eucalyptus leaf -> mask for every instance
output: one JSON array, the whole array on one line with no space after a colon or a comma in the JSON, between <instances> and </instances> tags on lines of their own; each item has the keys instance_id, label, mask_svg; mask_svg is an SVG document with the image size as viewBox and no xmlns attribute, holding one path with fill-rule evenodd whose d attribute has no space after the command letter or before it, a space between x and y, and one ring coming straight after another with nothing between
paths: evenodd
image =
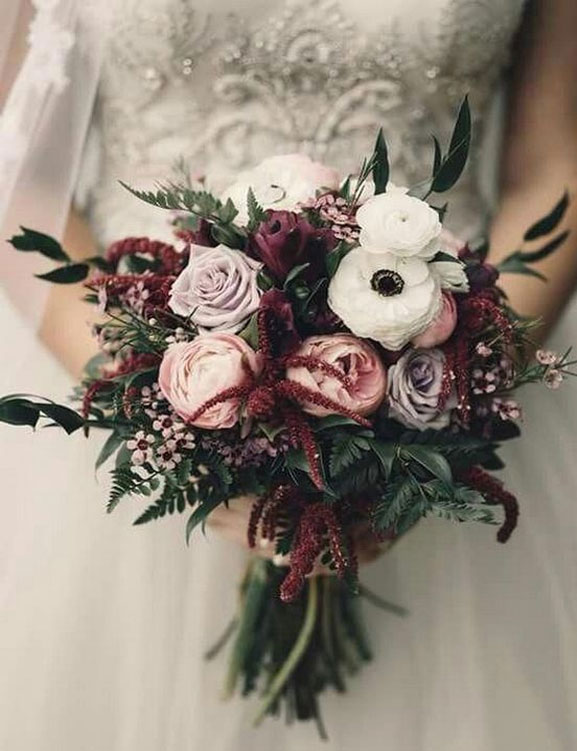
<instances>
[{"instance_id":1,"label":"eucalyptus leaf","mask_svg":"<svg viewBox=\"0 0 577 751\"><path fill-rule=\"evenodd\" d=\"M471 137L471 115L467 97L465 97L459 111L451 139L448 152L435 174L431 187L432 192L444 192L452 188L461 175L466 164L469 152Z\"/></svg>"},{"instance_id":2,"label":"eucalyptus leaf","mask_svg":"<svg viewBox=\"0 0 577 751\"><path fill-rule=\"evenodd\" d=\"M116 432L112 432L107 438L100 451L96 461L96 469L98 469L118 450L125 440L125 436Z\"/></svg>"},{"instance_id":3,"label":"eucalyptus leaf","mask_svg":"<svg viewBox=\"0 0 577 751\"><path fill-rule=\"evenodd\" d=\"M63 249L59 242L47 235L21 226L22 234L13 236L9 241L17 250L28 252L38 252L46 257L56 261L61 261L66 263L70 260L68 255Z\"/></svg>"},{"instance_id":4,"label":"eucalyptus leaf","mask_svg":"<svg viewBox=\"0 0 577 751\"><path fill-rule=\"evenodd\" d=\"M380 194L385 192L389 178L389 174L390 170L389 166L388 153L386 142L382 127L378 133L375 146L372 164L372 174L375 187L375 195Z\"/></svg>"},{"instance_id":5,"label":"eucalyptus leaf","mask_svg":"<svg viewBox=\"0 0 577 751\"><path fill-rule=\"evenodd\" d=\"M533 251L518 251L517 256L519 259L525 263L534 263L543 260L556 251L565 241L571 232L567 230L558 235L540 249Z\"/></svg>"},{"instance_id":6,"label":"eucalyptus leaf","mask_svg":"<svg viewBox=\"0 0 577 751\"><path fill-rule=\"evenodd\" d=\"M529 241L536 239L552 232L558 225L565 214L569 204L569 196L566 190L561 199L554 207L551 212L537 222L528 229L524 236L524 240Z\"/></svg>"},{"instance_id":7,"label":"eucalyptus leaf","mask_svg":"<svg viewBox=\"0 0 577 751\"><path fill-rule=\"evenodd\" d=\"M58 268L44 274L40 274L36 275L37 278L54 283L61 284L74 284L83 281L88 276L89 270L89 265L85 263L78 263L76 264L69 264Z\"/></svg>"}]
</instances>

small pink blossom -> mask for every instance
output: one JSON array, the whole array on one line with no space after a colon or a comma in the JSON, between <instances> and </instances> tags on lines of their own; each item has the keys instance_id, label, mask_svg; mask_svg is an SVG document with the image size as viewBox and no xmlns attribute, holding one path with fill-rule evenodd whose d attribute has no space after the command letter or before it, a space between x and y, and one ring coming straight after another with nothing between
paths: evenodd
<instances>
[{"instance_id":1,"label":"small pink blossom","mask_svg":"<svg viewBox=\"0 0 577 751\"><path fill-rule=\"evenodd\" d=\"M538 362L542 365L549 366L556 365L559 361L559 356L555 352L548 350L539 349L536 353L536 358Z\"/></svg>"},{"instance_id":2,"label":"small pink blossom","mask_svg":"<svg viewBox=\"0 0 577 751\"><path fill-rule=\"evenodd\" d=\"M153 435L147 434L142 430L139 430L134 436L134 437L126 442L126 446L128 450L132 451L131 462L138 466L152 460L153 456L152 445L155 439Z\"/></svg>"},{"instance_id":3,"label":"small pink blossom","mask_svg":"<svg viewBox=\"0 0 577 751\"><path fill-rule=\"evenodd\" d=\"M480 357L484 358L488 358L493 352L492 348L487 345L483 342L479 342L476 346L476 352Z\"/></svg>"},{"instance_id":4,"label":"small pink blossom","mask_svg":"<svg viewBox=\"0 0 577 751\"><path fill-rule=\"evenodd\" d=\"M545 374L543 379L547 387L553 390L557 390L560 386L564 379L563 373L559 370L555 368L550 367Z\"/></svg>"},{"instance_id":5,"label":"small pink blossom","mask_svg":"<svg viewBox=\"0 0 577 751\"><path fill-rule=\"evenodd\" d=\"M514 400L510 399L504 400L506 399L495 398L491 406L492 411L497 414L503 420L518 420L522 418L522 413L520 405Z\"/></svg>"},{"instance_id":6,"label":"small pink blossom","mask_svg":"<svg viewBox=\"0 0 577 751\"><path fill-rule=\"evenodd\" d=\"M346 382L318 368L314 368L314 364L287 368L287 378L306 387L312 391L328 398L351 410L363 415L374 413L384 399L386 390L386 372L377 352L368 343L349 334L340 334L312 336L305 340L294 355L325 363L341 373ZM318 405L308 404L303 408L307 413L320 417L332 414L331 410Z\"/></svg>"}]
</instances>

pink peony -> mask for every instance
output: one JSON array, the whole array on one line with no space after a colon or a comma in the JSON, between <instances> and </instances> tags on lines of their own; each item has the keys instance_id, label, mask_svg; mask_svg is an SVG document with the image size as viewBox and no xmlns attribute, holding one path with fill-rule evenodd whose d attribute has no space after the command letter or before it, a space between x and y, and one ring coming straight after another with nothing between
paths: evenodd
<instances>
[{"instance_id":1,"label":"pink peony","mask_svg":"<svg viewBox=\"0 0 577 751\"><path fill-rule=\"evenodd\" d=\"M261 366L260 357L243 339L235 335L222 332L202 335L189 342L172 344L165 353L160 367L159 382L161 392L181 418L197 427L208 429L218 429L231 428L239 421L241 402L240 398L231 398L208 409L193 421L189 419L206 401L228 389L241 386L246 383L249 373L259 374Z\"/></svg>"},{"instance_id":2,"label":"pink peony","mask_svg":"<svg viewBox=\"0 0 577 751\"><path fill-rule=\"evenodd\" d=\"M447 341L452 334L457 324L457 307L453 295L448 292L444 292L440 311L432 322L425 330L412 339L412 344L418 348L430 348L435 347Z\"/></svg>"},{"instance_id":3,"label":"pink peony","mask_svg":"<svg viewBox=\"0 0 577 751\"><path fill-rule=\"evenodd\" d=\"M287 378L308 388L362 415L367 415L375 412L382 402L386 391L386 374L385 369L377 353L371 345L349 334L338 333L333 335L320 335L307 338L295 353L295 357L311 358L310 365L291 366L287 370ZM343 382L336 376L314 367L313 359L318 360L341 372L348 382ZM305 411L314 416L321 417L329 415L332 411L320 406L311 404L304 407Z\"/></svg>"}]
</instances>

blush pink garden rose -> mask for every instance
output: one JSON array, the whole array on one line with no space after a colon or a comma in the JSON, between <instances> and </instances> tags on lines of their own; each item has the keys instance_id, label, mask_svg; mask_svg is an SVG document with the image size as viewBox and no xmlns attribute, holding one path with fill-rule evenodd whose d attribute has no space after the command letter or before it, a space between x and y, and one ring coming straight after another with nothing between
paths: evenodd
<instances>
[{"instance_id":1,"label":"blush pink garden rose","mask_svg":"<svg viewBox=\"0 0 577 751\"><path fill-rule=\"evenodd\" d=\"M206 429L229 429L238 423L240 417L241 399L231 398L207 410L195 420L190 419L201 405L224 390L246 384L249 372L257 375L261 368L260 356L241 338L233 334L221 332L201 335L190 342L172 344L166 351L160 366L159 385L162 393L180 417L191 425Z\"/></svg>"},{"instance_id":2,"label":"blush pink garden rose","mask_svg":"<svg viewBox=\"0 0 577 751\"><path fill-rule=\"evenodd\" d=\"M386 391L386 371L375 349L369 344L349 334L339 333L332 335L320 335L307 338L295 353L296 356L315 358L342 372L350 380L347 386L337 378L312 366L292 366L287 369L287 378L308 388L364 416L375 412L383 401ZM306 412L314 416L321 417L331 415L332 411L321 406L309 404L303 407Z\"/></svg>"},{"instance_id":3,"label":"blush pink garden rose","mask_svg":"<svg viewBox=\"0 0 577 751\"><path fill-rule=\"evenodd\" d=\"M421 333L412 339L412 344L418 348L433 348L447 341L452 334L457 324L457 308L455 300L452 294L448 292L444 292L442 296L442 304L439 312L436 317L428 327Z\"/></svg>"}]
</instances>

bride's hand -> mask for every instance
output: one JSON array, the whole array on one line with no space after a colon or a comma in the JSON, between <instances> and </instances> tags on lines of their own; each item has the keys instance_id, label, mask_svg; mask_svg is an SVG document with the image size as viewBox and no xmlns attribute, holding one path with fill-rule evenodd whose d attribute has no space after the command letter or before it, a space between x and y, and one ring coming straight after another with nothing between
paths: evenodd
<instances>
[{"instance_id":1,"label":"bride's hand","mask_svg":"<svg viewBox=\"0 0 577 751\"><path fill-rule=\"evenodd\" d=\"M214 510L208 517L207 525L222 537L248 550L247 531L251 510L254 500L254 496L243 496L231 500L227 507L223 505ZM353 534L356 553L360 564L366 564L372 562L383 552L383 548L367 525L360 525ZM258 538L256 547L250 551L259 556L271 559L275 558L274 546L272 542ZM312 573L319 574L325 574L330 572L326 567L318 565ZM278 563L282 565L282 560Z\"/></svg>"}]
</instances>

